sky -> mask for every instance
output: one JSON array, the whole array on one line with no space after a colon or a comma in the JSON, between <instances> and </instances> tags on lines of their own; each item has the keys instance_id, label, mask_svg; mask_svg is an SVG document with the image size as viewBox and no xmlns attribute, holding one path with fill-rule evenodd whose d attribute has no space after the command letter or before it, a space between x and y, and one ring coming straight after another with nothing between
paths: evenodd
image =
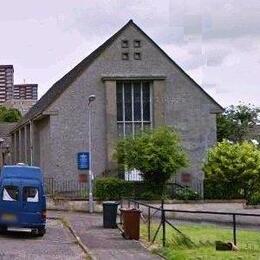
<instances>
[{"instance_id":1,"label":"sky","mask_svg":"<svg viewBox=\"0 0 260 260\"><path fill-rule=\"evenodd\" d=\"M59 79L112 35L131 19L139 26L178 64L218 102L224 107L241 102L260 106L260 0L152 0L130 0L37 0L25 0L21 1L13 0L5 1L1 0L0 21L1 34L0 47L0 64L13 64L15 71L15 83L39 83L39 98Z\"/></svg>"}]
</instances>

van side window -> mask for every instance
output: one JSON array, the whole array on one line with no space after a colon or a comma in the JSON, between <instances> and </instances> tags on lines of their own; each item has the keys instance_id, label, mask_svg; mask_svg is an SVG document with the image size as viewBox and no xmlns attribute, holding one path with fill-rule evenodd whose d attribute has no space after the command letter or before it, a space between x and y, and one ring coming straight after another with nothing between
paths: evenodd
<instances>
[{"instance_id":1,"label":"van side window","mask_svg":"<svg viewBox=\"0 0 260 260\"><path fill-rule=\"evenodd\" d=\"M3 200L6 201L18 201L19 197L19 190L17 186L4 186L2 197Z\"/></svg>"},{"instance_id":2,"label":"van side window","mask_svg":"<svg viewBox=\"0 0 260 260\"><path fill-rule=\"evenodd\" d=\"M24 187L23 190L23 200L27 202L39 202L39 196L38 189L34 187Z\"/></svg>"}]
</instances>

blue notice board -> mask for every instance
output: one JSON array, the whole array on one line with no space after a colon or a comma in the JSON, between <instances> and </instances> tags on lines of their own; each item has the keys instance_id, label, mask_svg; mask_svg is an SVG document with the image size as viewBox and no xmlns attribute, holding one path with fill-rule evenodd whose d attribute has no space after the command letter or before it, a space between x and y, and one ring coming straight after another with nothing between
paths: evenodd
<instances>
[{"instance_id":1,"label":"blue notice board","mask_svg":"<svg viewBox=\"0 0 260 260\"><path fill-rule=\"evenodd\" d=\"M89 156L89 152L79 152L77 155L78 170L89 170L89 164L90 160Z\"/></svg>"}]
</instances>

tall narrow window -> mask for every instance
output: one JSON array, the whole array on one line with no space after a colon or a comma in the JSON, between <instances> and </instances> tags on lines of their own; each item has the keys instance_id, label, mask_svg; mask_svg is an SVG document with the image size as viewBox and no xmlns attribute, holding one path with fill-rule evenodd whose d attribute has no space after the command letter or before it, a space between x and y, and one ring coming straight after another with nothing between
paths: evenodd
<instances>
[{"instance_id":1,"label":"tall narrow window","mask_svg":"<svg viewBox=\"0 0 260 260\"><path fill-rule=\"evenodd\" d=\"M117 123L118 135L121 136L134 135L140 131L144 129L152 127L151 112L151 81L118 81L116 93L117 97Z\"/></svg>"}]
</instances>

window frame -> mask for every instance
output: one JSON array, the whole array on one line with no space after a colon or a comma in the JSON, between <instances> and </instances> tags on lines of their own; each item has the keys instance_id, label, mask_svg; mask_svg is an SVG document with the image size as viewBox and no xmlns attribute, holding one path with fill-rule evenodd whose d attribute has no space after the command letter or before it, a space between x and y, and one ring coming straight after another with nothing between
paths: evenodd
<instances>
[{"instance_id":1,"label":"window frame","mask_svg":"<svg viewBox=\"0 0 260 260\"><path fill-rule=\"evenodd\" d=\"M117 81L116 88L118 88L118 84L121 83L122 91L121 95L122 101L121 99L122 113L122 120L118 120L118 117L117 120L117 130L119 125L122 125L123 129L122 134L123 132L123 137L127 137L126 130L126 126L127 124L131 124L131 130L132 136L135 136L135 131L136 133L135 126L139 124L140 124L141 128L140 129L142 132L145 128L144 125L149 125L150 130L151 129L153 128L153 98L152 100L153 92L153 82L150 80L126 80L124 81ZM134 107L135 104L134 99L134 82L137 82L140 81L140 102L141 116L140 120L135 120ZM130 82L131 86L131 109L132 111L131 116L131 120L126 120L125 117L126 117L125 110L125 85L123 84L128 83ZM144 120L144 115L143 106L144 104L143 89L144 82L149 82L149 108L150 116L149 114L150 119L148 120ZM117 108L117 116L118 114L118 106ZM119 137L119 133L117 133L118 135Z\"/></svg>"},{"instance_id":2,"label":"window frame","mask_svg":"<svg viewBox=\"0 0 260 260\"><path fill-rule=\"evenodd\" d=\"M122 39L121 42L121 47L124 48L129 48L129 41L126 39Z\"/></svg>"},{"instance_id":3,"label":"window frame","mask_svg":"<svg viewBox=\"0 0 260 260\"><path fill-rule=\"evenodd\" d=\"M127 61L129 60L129 52L122 52L121 57L122 60ZM126 56L125 57L125 55L126 55Z\"/></svg>"},{"instance_id":4,"label":"window frame","mask_svg":"<svg viewBox=\"0 0 260 260\"><path fill-rule=\"evenodd\" d=\"M39 194L40 194L39 192L39 188L34 186L23 186L22 191L22 201L28 203L39 203L40 199ZM26 188L31 188L35 189L37 193L35 194L34 198L35 198L37 194L37 201L28 201L28 197L27 196L25 200L24 191ZM29 198L31 198L30 196Z\"/></svg>"},{"instance_id":5,"label":"window frame","mask_svg":"<svg viewBox=\"0 0 260 260\"><path fill-rule=\"evenodd\" d=\"M134 52L134 60L142 60L142 56L141 52Z\"/></svg>"},{"instance_id":6,"label":"window frame","mask_svg":"<svg viewBox=\"0 0 260 260\"><path fill-rule=\"evenodd\" d=\"M142 47L142 43L141 40L135 39L134 42L133 46L135 47L133 48L141 48Z\"/></svg>"},{"instance_id":7,"label":"window frame","mask_svg":"<svg viewBox=\"0 0 260 260\"><path fill-rule=\"evenodd\" d=\"M20 201L20 197L21 197L19 186L13 185L4 185L2 189L1 196L1 200L5 202L14 202L12 203L18 202ZM12 197L12 200L10 200L4 199L4 191L5 191L7 187L14 187L16 188L18 192L17 199L13 199ZM8 195L9 196L11 197L9 193L7 191Z\"/></svg>"}]
</instances>

